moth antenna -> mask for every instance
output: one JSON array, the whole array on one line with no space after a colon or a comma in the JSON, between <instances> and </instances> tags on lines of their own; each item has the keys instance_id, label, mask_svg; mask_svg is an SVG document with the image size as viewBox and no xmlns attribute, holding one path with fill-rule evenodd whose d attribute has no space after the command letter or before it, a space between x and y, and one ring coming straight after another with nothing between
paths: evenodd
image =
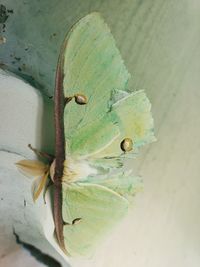
<instances>
[{"instance_id":1,"label":"moth antenna","mask_svg":"<svg viewBox=\"0 0 200 267\"><path fill-rule=\"evenodd\" d=\"M38 157L48 160L49 163L52 163L54 159L54 156L45 152L42 152L38 150L35 148L33 148L31 144L28 144L28 146Z\"/></svg>"},{"instance_id":2,"label":"moth antenna","mask_svg":"<svg viewBox=\"0 0 200 267\"><path fill-rule=\"evenodd\" d=\"M68 104L73 98L74 97L65 97L64 101L64 105Z\"/></svg>"},{"instance_id":3,"label":"moth antenna","mask_svg":"<svg viewBox=\"0 0 200 267\"><path fill-rule=\"evenodd\" d=\"M50 178L47 182L47 184L44 189L43 194L43 198L45 206L46 204L46 195L47 191L53 184L52 180Z\"/></svg>"},{"instance_id":4,"label":"moth antenna","mask_svg":"<svg viewBox=\"0 0 200 267\"><path fill-rule=\"evenodd\" d=\"M63 224L64 226L71 225L73 225L67 222L64 222L63 220Z\"/></svg>"}]
</instances>

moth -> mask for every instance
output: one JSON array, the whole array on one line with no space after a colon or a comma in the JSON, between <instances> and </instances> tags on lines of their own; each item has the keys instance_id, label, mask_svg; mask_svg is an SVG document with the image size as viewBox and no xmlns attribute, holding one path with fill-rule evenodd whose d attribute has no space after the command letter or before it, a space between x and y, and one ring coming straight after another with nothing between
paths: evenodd
<instances>
[{"instance_id":1,"label":"moth","mask_svg":"<svg viewBox=\"0 0 200 267\"><path fill-rule=\"evenodd\" d=\"M93 253L98 244L107 234L126 214L129 206L129 197L135 194L137 190L138 180L131 172L124 169L124 162L127 158L134 157L140 147L155 140L153 126L153 121L151 113L151 105L143 90L131 92L128 88L128 82L130 75L125 66L110 30L99 13L91 13L80 20L74 25L64 40L60 53L57 67L55 87L55 130L56 134L55 147L55 157L39 153L48 158L49 163L45 164L39 161L33 161L23 160L18 163L18 167L26 173L41 177L34 189L33 196L36 201L50 177L53 182L54 192L54 212L55 232L59 245L69 256L84 256Z\"/></svg>"}]
</instances>

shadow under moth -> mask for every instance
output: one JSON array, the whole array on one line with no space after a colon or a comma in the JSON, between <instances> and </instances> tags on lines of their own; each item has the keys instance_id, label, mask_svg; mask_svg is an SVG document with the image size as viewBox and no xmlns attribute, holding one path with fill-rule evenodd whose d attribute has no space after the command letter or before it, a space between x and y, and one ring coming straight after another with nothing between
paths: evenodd
<instances>
[{"instance_id":1,"label":"shadow under moth","mask_svg":"<svg viewBox=\"0 0 200 267\"><path fill-rule=\"evenodd\" d=\"M48 158L48 164L38 161L23 160L17 163L18 167L25 173L39 178L33 189L33 197L35 201L46 187L49 180L53 182L53 208L56 237L60 247L67 255L76 256L84 256L93 253L97 245L106 235L125 215L128 209L130 196L134 195L138 187L139 179L133 175L131 171L124 168L124 161L128 158L133 158L140 147L155 140L153 128L153 122L150 103L143 90L137 91L129 91L128 86L129 74L125 66L108 27L98 13L91 13L76 23L67 35L63 43L60 53L57 68L55 86L55 131L56 135L55 146L55 157L32 149L39 155Z\"/></svg>"}]
</instances>

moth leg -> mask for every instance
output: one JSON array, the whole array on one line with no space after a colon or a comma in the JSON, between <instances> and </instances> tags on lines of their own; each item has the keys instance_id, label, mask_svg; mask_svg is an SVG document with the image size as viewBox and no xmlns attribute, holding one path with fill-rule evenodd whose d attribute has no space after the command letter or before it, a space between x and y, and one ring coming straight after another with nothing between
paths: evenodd
<instances>
[{"instance_id":1,"label":"moth leg","mask_svg":"<svg viewBox=\"0 0 200 267\"><path fill-rule=\"evenodd\" d=\"M44 189L43 194L44 205L45 203L46 205L46 195L47 191L49 188L50 187L53 185L53 181L50 179L49 178L46 186Z\"/></svg>"},{"instance_id":2,"label":"moth leg","mask_svg":"<svg viewBox=\"0 0 200 267\"><path fill-rule=\"evenodd\" d=\"M82 218L76 218L71 222L73 223L64 222L63 220L63 224L64 226L69 225L75 225L81 222L82 220Z\"/></svg>"},{"instance_id":3,"label":"moth leg","mask_svg":"<svg viewBox=\"0 0 200 267\"><path fill-rule=\"evenodd\" d=\"M52 163L54 159L54 156L45 152L42 152L32 147L31 144L28 144L28 146L38 157L48 160L49 163Z\"/></svg>"},{"instance_id":4,"label":"moth leg","mask_svg":"<svg viewBox=\"0 0 200 267\"><path fill-rule=\"evenodd\" d=\"M66 105L74 98L72 97L66 97L64 100L64 105Z\"/></svg>"},{"instance_id":5,"label":"moth leg","mask_svg":"<svg viewBox=\"0 0 200 267\"><path fill-rule=\"evenodd\" d=\"M48 178L49 173L49 169L47 172L45 172L41 179L41 180L38 186L36 191L34 191L33 196L34 203L36 200L37 200L40 194L43 189L43 187L44 189Z\"/></svg>"}]
</instances>

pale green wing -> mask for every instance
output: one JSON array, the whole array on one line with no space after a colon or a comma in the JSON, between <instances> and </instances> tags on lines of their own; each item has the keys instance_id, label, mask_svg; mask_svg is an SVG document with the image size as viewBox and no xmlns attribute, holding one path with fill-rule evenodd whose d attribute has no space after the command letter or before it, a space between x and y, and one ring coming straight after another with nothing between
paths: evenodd
<instances>
[{"instance_id":1,"label":"pale green wing","mask_svg":"<svg viewBox=\"0 0 200 267\"><path fill-rule=\"evenodd\" d=\"M73 134L69 140L68 138L68 145L66 150L69 151L72 155L76 155L78 157L86 158L90 156L93 156L94 153L98 153L99 152L111 144L120 134L117 124L114 124L115 119L116 115L113 113L108 113L107 115L86 125L82 127Z\"/></svg>"},{"instance_id":2,"label":"pale green wing","mask_svg":"<svg viewBox=\"0 0 200 267\"><path fill-rule=\"evenodd\" d=\"M129 76L114 40L109 29L101 17L98 13L91 13L79 21L72 29L68 35L65 42L66 47L63 51L64 59L64 79L63 84L65 97L69 97L79 93L85 95L89 102L85 105L78 105L73 100L66 105L64 113L65 135L67 146L66 151L72 155L83 155L95 153L101 148L103 149L106 145L111 143L119 134L118 128L113 121L113 116L107 116L109 112L109 103L113 89L125 90ZM101 138L99 139L98 131L94 131L99 125L99 121L101 121ZM88 133L88 135L85 134L85 129ZM77 139L81 140L81 144Z\"/></svg>"},{"instance_id":3,"label":"pale green wing","mask_svg":"<svg viewBox=\"0 0 200 267\"><path fill-rule=\"evenodd\" d=\"M111 106L111 113L115 113L118 117L118 125L121 134L113 141L111 145L107 147L99 153L94 156L98 158L107 157L116 157L122 155L122 151L120 147L120 144L124 138L131 138L133 141L133 153L135 153L139 147L145 144L155 141L153 126L153 120L151 112L151 105L143 90L128 94L124 97L120 99ZM132 153L126 153L127 157Z\"/></svg>"},{"instance_id":4,"label":"pale green wing","mask_svg":"<svg viewBox=\"0 0 200 267\"><path fill-rule=\"evenodd\" d=\"M100 185L83 183L63 184L63 201L62 212L65 225L63 231L66 249L71 256L89 256L95 251L96 247L99 243L110 231L125 215L127 213L128 205L128 201L116 193Z\"/></svg>"},{"instance_id":5,"label":"pale green wing","mask_svg":"<svg viewBox=\"0 0 200 267\"><path fill-rule=\"evenodd\" d=\"M106 187L116 192L122 196L129 199L130 200L137 192L141 190L142 186L142 182L140 177L134 176L133 175L130 171L126 172L108 173L107 174L96 176L87 177L83 182L86 182L101 185Z\"/></svg>"},{"instance_id":6,"label":"pale green wing","mask_svg":"<svg viewBox=\"0 0 200 267\"><path fill-rule=\"evenodd\" d=\"M112 107L112 111L117 113L121 120L123 126L125 137L129 137L133 139L134 147L139 147L150 142L155 141L153 124L153 120L151 112L151 104L143 90L141 90L131 94L115 103Z\"/></svg>"},{"instance_id":7,"label":"pale green wing","mask_svg":"<svg viewBox=\"0 0 200 267\"><path fill-rule=\"evenodd\" d=\"M123 162L121 157L114 157L112 158L106 157L102 158L90 158L89 160L89 164L94 167L101 170L106 172L110 170L111 169L115 169L124 167L123 166Z\"/></svg>"}]
</instances>

